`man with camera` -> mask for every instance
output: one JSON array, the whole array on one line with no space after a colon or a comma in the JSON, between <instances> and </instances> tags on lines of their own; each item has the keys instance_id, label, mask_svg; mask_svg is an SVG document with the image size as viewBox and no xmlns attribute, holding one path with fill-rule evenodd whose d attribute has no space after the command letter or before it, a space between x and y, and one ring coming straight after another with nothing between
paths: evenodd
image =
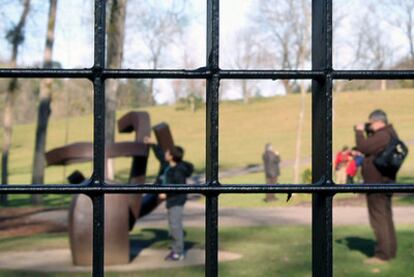
<instances>
[{"instance_id":1,"label":"man with camera","mask_svg":"<svg viewBox=\"0 0 414 277\"><path fill-rule=\"evenodd\" d=\"M369 123L362 123L355 126L356 146L358 151L362 152L365 156L362 166L362 176L365 184L391 183L396 181L396 173L392 174L386 174L378 170L374 163L375 158L385 149L390 142L392 138L398 138L397 134L392 125L388 123L386 114L383 110L377 109L372 112L369 116ZM395 230L392 215L392 193L367 193L367 203L371 227L373 228L377 243L374 256L365 262L375 264L383 263L396 257L397 244Z\"/></svg>"}]
</instances>

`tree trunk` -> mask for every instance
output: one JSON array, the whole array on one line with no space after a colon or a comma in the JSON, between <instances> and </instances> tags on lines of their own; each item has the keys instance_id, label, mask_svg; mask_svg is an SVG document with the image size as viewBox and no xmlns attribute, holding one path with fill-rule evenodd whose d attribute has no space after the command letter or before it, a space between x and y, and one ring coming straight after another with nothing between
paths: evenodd
<instances>
[{"instance_id":1,"label":"tree trunk","mask_svg":"<svg viewBox=\"0 0 414 277\"><path fill-rule=\"evenodd\" d=\"M122 63L125 32L126 0L113 0L112 2L109 22L108 37L107 64L108 68L120 68ZM114 142L115 138L115 128L117 101L117 93L119 85L118 80L111 79L107 81L105 97L106 105L106 112L105 119L106 117L105 132L105 142L108 143ZM108 159L106 165L106 178L114 179L114 164L112 159Z\"/></svg>"},{"instance_id":2,"label":"tree trunk","mask_svg":"<svg viewBox=\"0 0 414 277\"><path fill-rule=\"evenodd\" d=\"M243 100L244 104L248 104L249 103L249 99L250 97L248 87L247 80L243 79L242 82L242 86Z\"/></svg>"},{"instance_id":3,"label":"tree trunk","mask_svg":"<svg viewBox=\"0 0 414 277\"><path fill-rule=\"evenodd\" d=\"M40 82L40 97L38 109L38 115L36 133L33 167L32 180L32 184L44 184L45 157L44 154L45 153L48 122L51 111L50 105L52 93L52 79L45 78ZM44 67L48 68L52 67L52 62L54 39L56 20L57 4L57 0L50 0L47 29L47 34L44 53ZM42 195L32 195L32 204L37 205L42 204Z\"/></svg>"},{"instance_id":4,"label":"tree trunk","mask_svg":"<svg viewBox=\"0 0 414 277\"><path fill-rule=\"evenodd\" d=\"M338 80L335 82L334 91L335 93L339 93L343 91L343 88L345 84L343 81Z\"/></svg>"},{"instance_id":5,"label":"tree trunk","mask_svg":"<svg viewBox=\"0 0 414 277\"><path fill-rule=\"evenodd\" d=\"M148 89L149 93L148 98L149 96L148 102L149 100L150 105L155 105L155 90L154 85L155 81L154 79L150 79ZM152 61L152 69L155 70L157 69L158 65L158 61L160 53L159 47L156 51L153 51L151 59ZM184 86L187 87L187 84Z\"/></svg>"},{"instance_id":6,"label":"tree trunk","mask_svg":"<svg viewBox=\"0 0 414 277\"><path fill-rule=\"evenodd\" d=\"M413 27L413 23L414 19L412 17L412 9L409 9L407 10L408 14L407 31L407 37L409 41L410 51L411 61L414 61L414 44Z\"/></svg>"},{"instance_id":7,"label":"tree trunk","mask_svg":"<svg viewBox=\"0 0 414 277\"><path fill-rule=\"evenodd\" d=\"M14 98L14 93L7 93L6 95L4 111L3 120L3 137L2 160L2 184L7 186L8 182L8 162L9 152L11 144L12 138L12 130L13 114Z\"/></svg>"},{"instance_id":8,"label":"tree trunk","mask_svg":"<svg viewBox=\"0 0 414 277\"><path fill-rule=\"evenodd\" d=\"M3 185L8 185L8 166L9 154L11 146L12 139L13 123L13 111L15 95L15 90L17 82L17 79L13 79L10 83L9 88L6 95L4 111L3 120L3 137L2 160L2 170L1 181ZM0 202L2 206L7 206L7 195L3 193L0 197Z\"/></svg>"},{"instance_id":9,"label":"tree trunk","mask_svg":"<svg viewBox=\"0 0 414 277\"><path fill-rule=\"evenodd\" d=\"M292 87L289 81L290 80L282 80L282 82L284 86L286 94L288 94L292 93Z\"/></svg>"},{"instance_id":10,"label":"tree trunk","mask_svg":"<svg viewBox=\"0 0 414 277\"><path fill-rule=\"evenodd\" d=\"M189 99L190 101L190 108L193 114L194 113L196 112L196 98L194 94L192 94Z\"/></svg>"},{"instance_id":11,"label":"tree trunk","mask_svg":"<svg viewBox=\"0 0 414 277\"><path fill-rule=\"evenodd\" d=\"M110 143L115 141L115 137L116 105L117 107L116 98L116 93L118 89L119 85L118 80L113 79L109 79L107 82L107 87L105 96L106 106L105 121L106 119L105 128L105 143ZM106 178L114 181L115 175L115 168L114 159L106 159Z\"/></svg>"},{"instance_id":12,"label":"tree trunk","mask_svg":"<svg viewBox=\"0 0 414 277\"><path fill-rule=\"evenodd\" d=\"M380 83L380 87L381 91L383 91L387 90L387 80L381 80Z\"/></svg>"},{"instance_id":13,"label":"tree trunk","mask_svg":"<svg viewBox=\"0 0 414 277\"><path fill-rule=\"evenodd\" d=\"M2 166L1 183L6 186L9 183L8 178L8 166L9 154L11 146L12 139L13 123L13 111L15 96L15 92L17 88L17 79L14 78L10 81L6 95L4 112L3 119L3 129L4 127L3 136L2 159ZM18 48L23 41L24 37L23 31L30 8L30 0L25 0L23 4L23 10L18 23L13 30L8 31L7 37L12 45L12 53L10 63L10 68L15 68L17 64ZM7 194L2 194L0 197L0 204L7 206L8 203L7 198Z\"/></svg>"},{"instance_id":14,"label":"tree trunk","mask_svg":"<svg viewBox=\"0 0 414 277\"><path fill-rule=\"evenodd\" d=\"M154 79L150 79L148 89L149 93L148 94L149 100L148 98L148 103L151 105L155 105L154 88Z\"/></svg>"},{"instance_id":15,"label":"tree trunk","mask_svg":"<svg viewBox=\"0 0 414 277\"><path fill-rule=\"evenodd\" d=\"M41 90L40 101L38 111L37 125L36 132L35 151L34 156L33 169L32 184L44 184L44 176L45 160L44 155L45 151L46 141L48 122L51 111L50 106L51 100L51 80L47 79L50 83L49 85L45 83L46 79L41 82ZM41 199L39 203L37 203L36 200L32 204L41 204Z\"/></svg>"},{"instance_id":16,"label":"tree trunk","mask_svg":"<svg viewBox=\"0 0 414 277\"><path fill-rule=\"evenodd\" d=\"M302 135L303 131L304 115L305 109L306 93L306 89L304 84L300 84L300 108L299 112L298 123L296 133L296 145L295 150L294 171L294 184L298 184L299 183L300 171L301 153Z\"/></svg>"}]
</instances>

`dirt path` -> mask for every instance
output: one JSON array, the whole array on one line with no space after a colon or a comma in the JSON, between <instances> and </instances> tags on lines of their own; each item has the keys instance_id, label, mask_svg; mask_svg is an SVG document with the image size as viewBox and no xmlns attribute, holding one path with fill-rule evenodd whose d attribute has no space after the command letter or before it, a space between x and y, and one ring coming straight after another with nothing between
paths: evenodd
<instances>
[{"instance_id":1,"label":"dirt path","mask_svg":"<svg viewBox=\"0 0 414 277\"><path fill-rule=\"evenodd\" d=\"M277 225L311 225L311 205L307 206L278 207L260 208L221 208L219 211L219 227L240 226ZM339 206L335 205L333 211L333 223L338 226L343 225L368 225L368 214L365 206ZM188 202L185 209L184 224L190 227L205 227L205 209L204 205L197 202ZM136 227L142 228L159 227L166 227L167 222L166 215L166 211L163 204L152 213L137 222ZM414 206L398 206L393 208L394 218L395 224L414 224Z\"/></svg>"},{"instance_id":2,"label":"dirt path","mask_svg":"<svg viewBox=\"0 0 414 277\"><path fill-rule=\"evenodd\" d=\"M219 227L242 226L277 225L311 225L311 207L309 203L297 206L285 207L235 208L219 208ZM37 233L66 231L67 227L67 210L59 209L61 210L48 210L44 211L38 210L26 211L18 213L14 212L14 216L10 214L6 217L4 209L0 216L0 237L19 236ZM333 222L335 226L346 225L369 225L367 210L362 198L361 201L357 201L355 206L340 202L334 205L333 214ZM185 226L192 227L205 227L205 205L197 201L188 201L185 209L184 222ZM167 228L167 222L165 205L161 204L155 211L141 219L136 223L136 227L141 228ZM393 209L395 224L414 224L414 206L395 206Z\"/></svg>"}]
</instances>

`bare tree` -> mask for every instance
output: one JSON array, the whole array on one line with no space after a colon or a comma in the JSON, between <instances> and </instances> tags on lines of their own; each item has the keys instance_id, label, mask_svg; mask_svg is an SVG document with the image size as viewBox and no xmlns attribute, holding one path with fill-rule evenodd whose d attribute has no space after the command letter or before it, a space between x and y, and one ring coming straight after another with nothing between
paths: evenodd
<instances>
[{"instance_id":1,"label":"bare tree","mask_svg":"<svg viewBox=\"0 0 414 277\"><path fill-rule=\"evenodd\" d=\"M172 86L174 95L174 99L175 103L179 102L185 104L190 107L192 112L196 112L197 108L202 104L204 100L205 90L205 80L191 80L177 79L172 81ZM180 44L182 47L182 54L180 58L183 64L184 68L196 68L196 61L193 54L191 42L186 40L182 33L180 39Z\"/></svg>"},{"instance_id":2,"label":"bare tree","mask_svg":"<svg viewBox=\"0 0 414 277\"><path fill-rule=\"evenodd\" d=\"M270 53L268 53L267 49L263 48L260 43L256 38L256 36L253 36L254 30L251 28L246 28L241 30L236 34L235 38L234 45L238 45L234 49L234 58L232 62L235 68L240 69L250 69L261 66L266 65L269 60ZM252 95L252 92L255 87L256 82L251 80L243 79L239 81L241 85L243 100L244 104L248 104L249 100Z\"/></svg>"},{"instance_id":3,"label":"bare tree","mask_svg":"<svg viewBox=\"0 0 414 277\"><path fill-rule=\"evenodd\" d=\"M203 96L205 92L205 80L192 80L174 79L171 83L174 95L174 100L176 104L182 104L189 108L193 113L197 111L197 109L201 107L204 101Z\"/></svg>"},{"instance_id":4,"label":"bare tree","mask_svg":"<svg viewBox=\"0 0 414 277\"><path fill-rule=\"evenodd\" d=\"M186 8L186 0L179 0L167 1L157 0L145 1L135 0L130 2L136 9L127 12L131 14L127 23L129 31L131 30L134 36L139 36L147 54L146 55L147 60L151 69L156 69L161 65L166 53L166 49L178 41L180 35L188 19L185 12ZM150 79L148 88L154 105L155 97L154 80Z\"/></svg>"},{"instance_id":5,"label":"bare tree","mask_svg":"<svg viewBox=\"0 0 414 277\"><path fill-rule=\"evenodd\" d=\"M108 31L107 67L111 68L120 68L122 63L125 33L126 10L127 2L126 0L112 0L110 3L110 13ZM105 138L106 142L114 142L115 136L115 130L117 95L119 84L118 80L110 79L107 83L106 91L105 95L106 99L106 115ZM114 179L114 168L113 161L108 160L107 165L107 178Z\"/></svg>"},{"instance_id":6,"label":"bare tree","mask_svg":"<svg viewBox=\"0 0 414 277\"><path fill-rule=\"evenodd\" d=\"M8 160L12 139L14 102L15 98L15 93L18 85L15 77L9 83L6 95L3 119L3 129L4 127L3 136L2 161L2 172L1 181L3 185L8 185ZM30 0L23 0L23 9L19 19L18 23L9 30L6 35L6 38L12 46L12 50L10 62L10 67L15 68L17 64L17 60L19 47L24 41L24 30L27 18L30 8ZM2 194L0 200L2 205L7 205L7 195Z\"/></svg>"},{"instance_id":7,"label":"bare tree","mask_svg":"<svg viewBox=\"0 0 414 277\"><path fill-rule=\"evenodd\" d=\"M359 65L367 69L382 70L392 60L393 52L394 52L389 41L383 30L380 30L378 20L379 16L375 6L373 5L369 5L367 10L357 18L354 24L357 30L354 46L355 50L355 59L354 63ZM381 90L386 90L386 80L381 80Z\"/></svg>"},{"instance_id":8,"label":"bare tree","mask_svg":"<svg viewBox=\"0 0 414 277\"><path fill-rule=\"evenodd\" d=\"M32 184L44 184L45 157L44 154L45 153L47 130L49 118L51 112L52 86L53 80L49 78L41 79L40 86L40 96L38 108L38 114L36 132L34 155L32 178ZM55 36L55 31L57 7L57 0L50 0L47 25L47 30L44 53L44 58L43 67L47 68L51 68L53 65L52 59ZM34 205L38 205L42 203L42 199L41 195L32 195L32 202Z\"/></svg>"},{"instance_id":9,"label":"bare tree","mask_svg":"<svg viewBox=\"0 0 414 277\"><path fill-rule=\"evenodd\" d=\"M409 52L409 56L411 63L414 63L414 1L410 0L382 0L382 3L385 4L384 10L386 11L384 16L387 21L401 31L401 33L405 36L408 46Z\"/></svg>"},{"instance_id":10,"label":"bare tree","mask_svg":"<svg viewBox=\"0 0 414 277\"><path fill-rule=\"evenodd\" d=\"M270 46L269 52L274 54L274 60L271 67L288 70L303 68L310 62L310 0L299 0L295 1L287 0L270 0L268 1L259 1L258 5L253 16L254 24L258 31L265 33L265 39L262 43ZM292 82L284 79L283 83L287 93L292 92Z\"/></svg>"},{"instance_id":11,"label":"bare tree","mask_svg":"<svg viewBox=\"0 0 414 277\"><path fill-rule=\"evenodd\" d=\"M256 15L254 16L257 27L267 34L268 43L274 50L275 58L274 63L274 67L289 70L303 68L310 62L310 29L311 23L310 0L299 0L295 1L287 0L269 0L267 1L260 1ZM298 123L296 131L295 161L294 166L294 183L298 183L300 174L299 170L303 128L306 94L306 82L299 83L301 97L300 98L300 107L298 117ZM292 92L292 86L296 83L289 80L282 80L287 93Z\"/></svg>"}]
</instances>

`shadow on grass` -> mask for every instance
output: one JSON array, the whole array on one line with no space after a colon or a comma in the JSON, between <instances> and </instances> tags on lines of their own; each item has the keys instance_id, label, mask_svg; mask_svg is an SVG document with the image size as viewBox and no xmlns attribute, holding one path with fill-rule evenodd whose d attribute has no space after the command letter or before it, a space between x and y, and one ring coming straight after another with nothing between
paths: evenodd
<instances>
[{"instance_id":1,"label":"shadow on grass","mask_svg":"<svg viewBox=\"0 0 414 277\"><path fill-rule=\"evenodd\" d=\"M362 253L366 256L368 257L372 257L374 255L375 241L371 239L362 238L358 237L344 237L346 238L338 239L337 238L336 243L341 244L347 246L350 250L354 250L358 251Z\"/></svg>"},{"instance_id":2,"label":"shadow on grass","mask_svg":"<svg viewBox=\"0 0 414 277\"><path fill-rule=\"evenodd\" d=\"M130 246L131 250L130 256L130 260L132 260L139 256L141 252L145 249L150 247L155 244L165 246L171 244L171 239L167 230L161 229L142 229L140 234L130 236ZM184 248L186 251L194 247L196 243L192 241L185 241ZM184 239L186 236L186 232L184 232Z\"/></svg>"},{"instance_id":3,"label":"shadow on grass","mask_svg":"<svg viewBox=\"0 0 414 277\"><path fill-rule=\"evenodd\" d=\"M72 200L72 195L64 194L45 194L41 196L43 200L42 206L49 208L67 208L69 207ZM8 196L8 200L7 207L31 207L33 206L31 200L31 195L22 194L20 195L14 194L9 194Z\"/></svg>"}]
</instances>

